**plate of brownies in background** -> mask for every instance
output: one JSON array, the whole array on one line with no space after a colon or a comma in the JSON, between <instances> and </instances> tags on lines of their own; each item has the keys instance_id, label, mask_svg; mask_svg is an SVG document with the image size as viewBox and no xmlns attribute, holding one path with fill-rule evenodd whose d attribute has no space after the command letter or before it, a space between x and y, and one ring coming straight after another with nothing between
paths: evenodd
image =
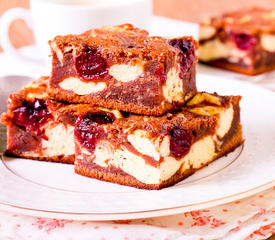
<instances>
[{"instance_id":1,"label":"plate of brownies in background","mask_svg":"<svg viewBox=\"0 0 275 240\"><path fill-rule=\"evenodd\" d=\"M263 87L275 90L275 85L274 81L275 77L275 64L274 60L275 56L275 11L259 7L251 7L251 8L225 13L221 15L210 18L200 24L200 28L199 45L200 43L199 58L200 62L199 71L211 74L217 74L251 82L256 82Z\"/></svg>"},{"instance_id":2,"label":"plate of brownies in background","mask_svg":"<svg viewBox=\"0 0 275 240\"><path fill-rule=\"evenodd\" d=\"M275 151L275 130L274 125L275 111L271 104L275 102L275 96L272 92L244 82L200 73L196 74L197 56L199 45L192 37L186 36L167 38L156 36L150 36L146 30L136 28L130 24L93 29L79 35L57 36L49 42L52 53L52 71L50 76L44 76L24 86L17 92L9 95L6 111L1 114L1 123L6 126L7 138L6 149L0 164L0 204L1 208L38 216L92 220L126 219L173 214L228 202L253 194L270 186L274 180L273 170ZM218 54L213 52L217 42L214 31L210 25L202 30L204 37L199 44L210 45L211 50L199 50L200 60L207 61ZM256 57L246 50L252 43L245 43L241 47L247 54L242 55L247 66L232 61L246 73L251 74L262 72L263 66L252 63ZM214 65L229 68L228 62L222 66L211 61ZM270 59L266 54L261 58ZM247 37L237 36L236 39Z\"/></svg>"}]
</instances>

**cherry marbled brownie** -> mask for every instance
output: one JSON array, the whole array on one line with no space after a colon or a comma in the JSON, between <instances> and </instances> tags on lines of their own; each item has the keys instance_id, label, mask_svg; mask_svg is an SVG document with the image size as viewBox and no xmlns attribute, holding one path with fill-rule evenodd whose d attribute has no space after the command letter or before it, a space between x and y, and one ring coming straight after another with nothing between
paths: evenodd
<instances>
[{"instance_id":1,"label":"cherry marbled brownie","mask_svg":"<svg viewBox=\"0 0 275 240\"><path fill-rule=\"evenodd\" d=\"M122 114L116 117L111 113L99 116L92 114L81 114L76 121L75 130L75 142L76 146L75 159L75 171L79 174L97 179L144 189L160 189L175 184L216 159L232 151L243 142L240 118L239 96L220 96L216 94L198 93L180 110L160 117L129 114Z\"/></svg>"},{"instance_id":2,"label":"cherry marbled brownie","mask_svg":"<svg viewBox=\"0 0 275 240\"><path fill-rule=\"evenodd\" d=\"M270 10L254 7L248 9L227 13L217 17L210 18L209 21L201 23L200 28L200 33L199 42L200 46L199 51L199 60L204 63L226 69L250 75L254 75L275 69L275 10Z\"/></svg>"},{"instance_id":3,"label":"cherry marbled brownie","mask_svg":"<svg viewBox=\"0 0 275 240\"><path fill-rule=\"evenodd\" d=\"M46 93L47 85L47 78L40 78L40 79L26 86L17 93L11 94L8 100L8 108L7 112L1 115L1 123L7 126L7 147L6 154L9 155L33 159L66 163L74 163L74 145L73 136L74 124L69 115L64 119L65 114L62 110L62 104L56 104L49 100Z\"/></svg>"},{"instance_id":4,"label":"cherry marbled brownie","mask_svg":"<svg viewBox=\"0 0 275 240\"><path fill-rule=\"evenodd\" d=\"M50 82L49 95L57 100L73 103L85 103L139 114L152 115L160 115L179 108L196 93L195 70L197 60L196 53L197 43L190 37L183 37L167 39L160 37L150 37L147 31L136 28L129 24L106 27L91 30L79 35L56 36L53 40L49 42L52 50L52 71Z\"/></svg>"},{"instance_id":5,"label":"cherry marbled brownie","mask_svg":"<svg viewBox=\"0 0 275 240\"><path fill-rule=\"evenodd\" d=\"M48 83L48 77L44 77L26 86L17 93L11 94L8 100L8 112L1 114L1 123L7 126L7 147L6 154L9 155L33 159L64 163L74 163L74 125L78 115L79 115L84 108L86 112L104 112L105 110L101 108L96 108L88 105L84 107L80 104L76 105L69 105L50 100L46 92Z\"/></svg>"}]
</instances>

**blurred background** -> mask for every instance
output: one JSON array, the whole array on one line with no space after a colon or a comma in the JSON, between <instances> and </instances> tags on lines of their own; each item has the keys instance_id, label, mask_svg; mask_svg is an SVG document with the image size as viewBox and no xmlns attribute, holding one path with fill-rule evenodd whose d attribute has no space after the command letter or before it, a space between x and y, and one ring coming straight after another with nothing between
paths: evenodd
<instances>
[{"instance_id":1,"label":"blurred background","mask_svg":"<svg viewBox=\"0 0 275 240\"><path fill-rule=\"evenodd\" d=\"M198 22L210 16L219 14L224 11L233 10L240 8L247 7L254 5L262 6L269 8L275 8L275 0L260 0L262 1L254 0L192 0L192 5L190 0L153 0L153 7L154 15L162 16L185 21ZM20 20L16 20L12 25L10 32L10 36L13 43L16 47L20 47L34 43L32 33L26 26L24 22ZM17 7L22 7L29 8L29 0L0 0L0 17L7 9Z\"/></svg>"}]
</instances>

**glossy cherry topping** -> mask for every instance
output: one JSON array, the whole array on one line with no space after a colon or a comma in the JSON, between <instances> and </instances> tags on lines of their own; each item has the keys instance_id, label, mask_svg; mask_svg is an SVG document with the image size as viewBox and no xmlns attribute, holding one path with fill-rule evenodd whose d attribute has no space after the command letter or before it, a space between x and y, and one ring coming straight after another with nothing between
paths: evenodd
<instances>
[{"instance_id":1,"label":"glossy cherry topping","mask_svg":"<svg viewBox=\"0 0 275 240\"><path fill-rule=\"evenodd\" d=\"M111 113L104 113L98 112L100 113L93 113L83 116L78 117L77 121L76 122L75 132L75 136L82 146L84 147L91 152L93 152L95 148L96 143L104 134L104 129L98 125L103 124L112 123L115 119L114 115Z\"/></svg>"},{"instance_id":2,"label":"glossy cherry topping","mask_svg":"<svg viewBox=\"0 0 275 240\"><path fill-rule=\"evenodd\" d=\"M235 34L234 36L234 40L238 48L242 50L247 50L253 47L256 42L256 41L255 37L254 37L250 35L245 33L241 33L239 34Z\"/></svg>"},{"instance_id":3,"label":"glossy cherry topping","mask_svg":"<svg viewBox=\"0 0 275 240\"><path fill-rule=\"evenodd\" d=\"M170 137L170 151L173 156L178 157L182 157L188 153L190 149L192 141L192 138L188 131L178 128L174 128L176 129L172 129L169 133Z\"/></svg>"},{"instance_id":4,"label":"glossy cherry topping","mask_svg":"<svg viewBox=\"0 0 275 240\"><path fill-rule=\"evenodd\" d=\"M195 53L194 44L190 41L188 41L184 39L172 39L174 40L169 40L169 44L172 46L181 50L180 54L181 68L181 72L182 74L190 68L195 59Z\"/></svg>"},{"instance_id":5,"label":"glossy cherry topping","mask_svg":"<svg viewBox=\"0 0 275 240\"><path fill-rule=\"evenodd\" d=\"M36 133L37 135L47 139L47 138L48 137L44 136L44 132L40 129L48 120L52 118L51 114L47 108L46 101L40 99L36 99L33 101L25 101L21 107L16 108L13 112L14 116L13 119L14 123L20 126L24 127L28 130Z\"/></svg>"},{"instance_id":6,"label":"glossy cherry topping","mask_svg":"<svg viewBox=\"0 0 275 240\"><path fill-rule=\"evenodd\" d=\"M103 76L108 73L107 65L106 61L101 55L101 54L94 49L87 47L84 51L75 58L75 65L77 72L83 79L88 80L95 80L102 76Z\"/></svg>"}]
</instances>

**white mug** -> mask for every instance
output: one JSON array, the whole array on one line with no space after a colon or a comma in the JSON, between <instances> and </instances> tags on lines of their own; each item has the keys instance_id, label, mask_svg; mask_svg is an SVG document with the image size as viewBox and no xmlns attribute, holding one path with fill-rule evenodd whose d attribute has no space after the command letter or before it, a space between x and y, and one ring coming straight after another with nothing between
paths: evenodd
<instances>
[{"instance_id":1,"label":"white mug","mask_svg":"<svg viewBox=\"0 0 275 240\"><path fill-rule=\"evenodd\" d=\"M149 25L152 14L152 0L30 0L30 10L22 8L17 8L11 9L4 13L0 22L0 39L3 50L8 53L25 60L30 60L36 62L40 61L49 62L48 56L50 53L50 49L47 42L52 39L57 35L78 34L95 27L123 24L124 23L131 23L138 27L146 29ZM17 19L23 19L31 29L33 29L36 44L41 59L26 59L26 56L21 56L11 43L9 36L9 32L10 24Z\"/></svg>"}]
</instances>

